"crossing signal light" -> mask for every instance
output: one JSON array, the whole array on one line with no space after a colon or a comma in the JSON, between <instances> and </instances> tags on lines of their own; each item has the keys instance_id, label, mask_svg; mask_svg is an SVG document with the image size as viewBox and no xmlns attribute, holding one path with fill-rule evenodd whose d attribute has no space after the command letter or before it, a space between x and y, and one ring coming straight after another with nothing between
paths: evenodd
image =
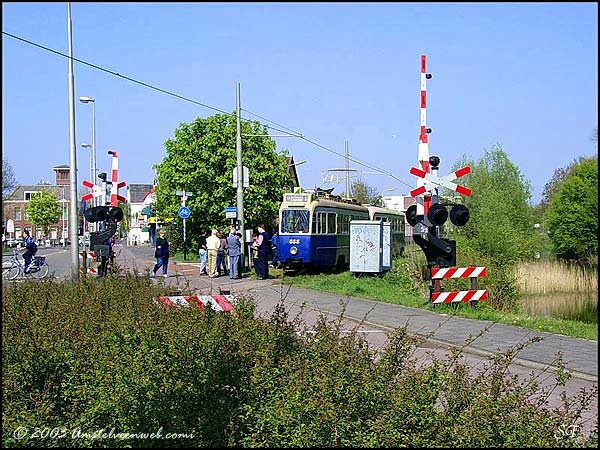
<instances>
[{"instance_id":1,"label":"crossing signal light","mask_svg":"<svg viewBox=\"0 0 600 450\"><path fill-rule=\"evenodd\" d=\"M86 209L84 215L86 220L91 223L107 220L108 214L107 207L103 206L97 206L90 208Z\"/></svg>"},{"instance_id":2,"label":"crossing signal light","mask_svg":"<svg viewBox=\"0 0 600 450\"><path fill-rule=\"evenodd\" d=\"M414 227L417 223L418 222L417 215L417 207L416 205L412 205L407 208L406 213L406 220L409 224L410 225Z\"/></svg>"},{"instance_id":3,"label":"crossing signal light","mask_svg":"<svg viewBox=\"0 0 600 450\"><path fill-rule=\"evenodd\" d=\"M118 207L101 206L97 206L85 210L84 216L87 221L92 223L97 222L105 221L112 222L118 222L122 220L124 216L122 208Z\"/></svg>"},{"instance_id":4,"label":"crossing signal light","mask_svg":"<svg viewBox=\"0 0 600 450\"><path fill-rule=\"evenodd\" d=\"M450 216L450 220L454 225L459 226L464 226L468 221L470 217L469 211L467 207L463 205L456 205L451 209Z\"/></svg>"},{"instance_id":5,"label":"crossing signal light","mask_svg":"<svg viewBox=\"0 0 600 450\"><path fill-rule=\"evenodd\" d=\"M110 209L108 213L108 217L110 221L119 222L123 220L123 216L124 216L122 208L118 207L114 207Z\"/></svg>"},{"instance_id":6,"label":"crossing signal light","mask_svg":"<svg viewBox=\"0 0 600 450\"><path fill-rule=\"evenodd\" d=\"M437 203L430 206L427 213L427 217L430 223L434 226L438 226L443 225L446 221L448 217L448 212L446 208Z\"/></svg>"}]
</instances>

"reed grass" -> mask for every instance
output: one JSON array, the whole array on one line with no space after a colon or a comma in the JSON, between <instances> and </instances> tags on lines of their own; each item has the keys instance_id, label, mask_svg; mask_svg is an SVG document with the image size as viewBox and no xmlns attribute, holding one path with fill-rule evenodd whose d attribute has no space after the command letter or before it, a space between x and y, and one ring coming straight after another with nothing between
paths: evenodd
<instances>
[{"instance_id":1,"label":"reed grass","mask_svg":"<svg viewBox=\"0 0 600 450\"><path fill-rule=\"evenodd\" d=\"M598 279L596 269L591 267L578 265L557 261L546 260L545 261L521 263L517 268L517 275L519 286L523 294L539 294L583 292L598 292Z\"/></svg>"}]
</instances>

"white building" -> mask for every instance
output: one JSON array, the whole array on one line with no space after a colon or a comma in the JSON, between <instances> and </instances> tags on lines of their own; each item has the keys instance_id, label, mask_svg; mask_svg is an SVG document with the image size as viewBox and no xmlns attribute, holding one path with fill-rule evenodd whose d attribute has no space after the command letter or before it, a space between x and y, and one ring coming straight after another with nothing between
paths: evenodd
<instances>
[{"instance_id":1,"label":"white building","mask_svg":"<svg viewBox=\"0 0 600 450\"><path fill-rule=\"evenodd\" d=\"M130 207L130 228L128 236L128 245L138 245L150 242L150 226L147 220L149 217L142 214L142 210L147 204L148 195L153 188L153 184L129 184L127 187L127 201Z\"/></svg>"},{"instance_id":2,"label":"white building","mask_svg":"<svg viewBox=\"0 0 600 450\"><path fill-rule=\"evenodd\" d=\"M405 213L409 206L416 204L416 199L408 195L404 195L383 196L382 199L385 207L391 209L400 211ZM406 221L406 215L405 217L405 235L407 242L412 241L412 233L413 229Z\"/></svg>"}]
</instances>

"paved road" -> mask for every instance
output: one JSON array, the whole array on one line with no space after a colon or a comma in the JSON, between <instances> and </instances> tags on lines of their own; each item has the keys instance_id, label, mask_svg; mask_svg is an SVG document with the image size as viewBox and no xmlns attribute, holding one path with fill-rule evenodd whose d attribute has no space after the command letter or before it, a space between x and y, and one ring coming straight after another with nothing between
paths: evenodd
<instances>
[{"instance_id":1,"label":"paved road","mask_svg":"<svg viewBox=\"0 0 600 450\"><path fill-rule=\"evenodd\" d=\"M249 296L257 300L257 315L264 317L269 316L277 304L282 301L291 319L300 314L307 327L313 326L322 313L330 320L341 320L345 330L357 329L375 350L386 344L389 331L406 326L409 333L429 336L426 342L415 351L415 356L425 359L429 354L442 358L453 346L463 346L469 337L481 335L465 347L464 360L475 371L488 361L488 357L498 350L504 350L535 336L543 337L543 341L532 344L521 352L511 367L511 372L526 377L532 372L538 375L542 387L553 383L552 366L558 352L562 352L565 365L573 374L564 389L569 395L576 395L582 387L590 388L598 384L598 342L534 331L513 326L451 316L430 311L357 298L344 298L338 295L311 291L282 285L278 279L258 280L246 276L243 280L232 280L226 276L215 278L199 276L199 262L177 263L172 261L169 266L169 278L158 280L172 287L174 292L188 286L197 294L210 295L227 291L239 297ZM147 273L154 264L153 249L148 246L125 247L117 246L120 251L117 261L120 265L141 274ZM66 251L55 255L49 262L57 267L65 267L63 277L68 274L70 254ZM597 416L597 395L592 410L584 425L587 431ZM561 390L557 389L550 402L551 406L559 406Z\"/></svg>"}]
</instances>

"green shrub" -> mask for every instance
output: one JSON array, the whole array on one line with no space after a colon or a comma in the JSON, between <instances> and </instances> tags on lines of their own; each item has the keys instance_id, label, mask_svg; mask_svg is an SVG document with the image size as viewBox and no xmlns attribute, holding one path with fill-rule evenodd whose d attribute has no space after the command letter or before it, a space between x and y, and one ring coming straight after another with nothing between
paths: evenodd
<instances>
[{"instance_id":1,"label":"green shrub","mask_svg":"<svg viewBox=\"0 0 600 450\"><path fill-rule=\"evenodd\" d=\"M350 334L342 330L342 317L331 324L323 316L312 330L298 318L291 321L280 304L269 319L256 319L253 299L241 299L232 314L217 313L210 309L168 308L154 304L153 299L168 292L163 285L152 285L149 279L127 275L123 278L85 279L77 283L27 282L3 286L2 318L3 380L3 447L170 447L211 447L234 446L271 447L379 447L515 447L519 446L562 447L596 444L595 435L585 442L581 433L555 440L555 433L561 426L577 423L597 392L584 392L577 399L565 399L561 410L547 410L543 401L547 393L537 387L535 378L518 382L507 375L507 368L519 348L496 355L487 368L476 372L460 362L460 350L446 359L418 360L412 353L418 342L401 329L390 335L389 344L380 352L373 351L354 329ZM116 433L188 433L187 439L96 439L91 432L114 429ZM18 428L66 428L69 432L61 439L17 439ZM563 383L564 371L558 371L557 384Z\"/></svg>"}]
</instances>

